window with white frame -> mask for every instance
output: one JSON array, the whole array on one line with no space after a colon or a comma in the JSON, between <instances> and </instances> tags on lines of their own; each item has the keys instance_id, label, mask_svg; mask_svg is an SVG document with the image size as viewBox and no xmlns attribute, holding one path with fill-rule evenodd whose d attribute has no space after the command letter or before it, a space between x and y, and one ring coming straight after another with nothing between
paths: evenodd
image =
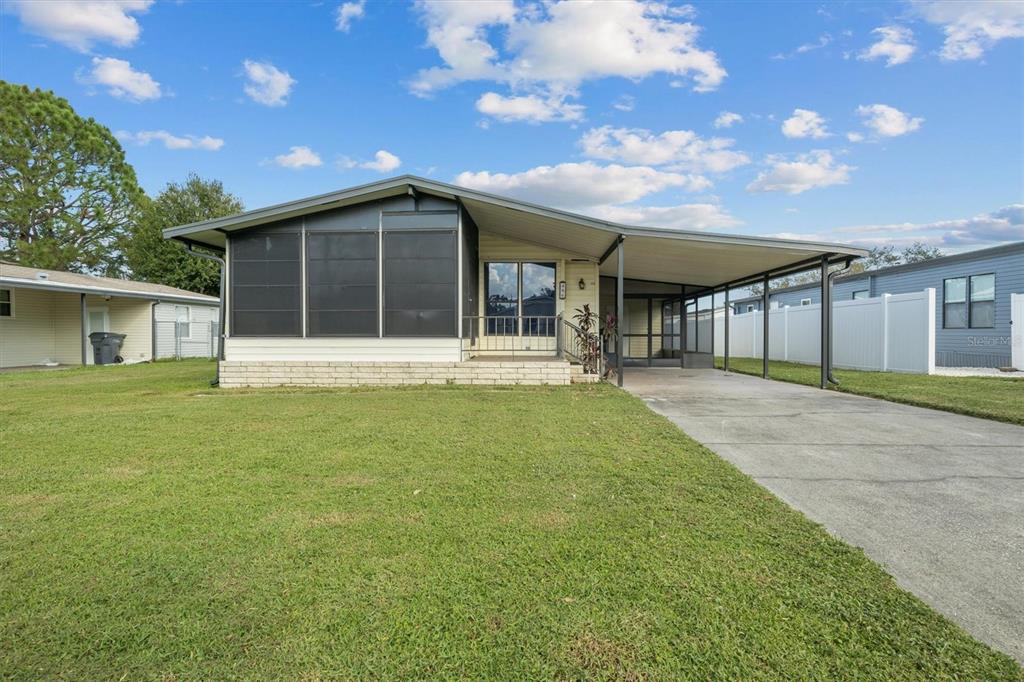
<instances>
[{"instance_id":1,"label":"window with white frame","mask_svg":"<svg viewBox=\"0 0 1024 682\"><path fill-rule=\"evenodd\" d=\"M13 300L13 290L9 289L0 289L0 317L5 317L10 318L14 317Z\"/></svg>"},{"instance_id":2,"label":"window with white frame","mask_svg":"<svg viewBox=\"0 0 1024 682\"><path fill-rule=\"evenodd\" d=\"M800 304L802 306L807 306L811 305L812 300L810 299L812 298L805 298L801 299Z\"/></svg>"},{"instance_id":3,"label":"window with white frame","mask_svg":"<svg viewBox=\"0 0 1024 682\"><path fill-rule=\"evenodd\" d=\"M753 312L755 309L755 305L753 304L748 304L746 308L746 312Z\"/></svg>"},{"instance_id":4,"label":"window with white frame","mask_svg":"<svg viewBox=\"0 0 1024 682\"><path fill-rule=\"evenodd\" d=\"M869 290L859 290L852 293L852 299L855 300L865 299L869 298Z\"/></svg>"},{"instance_id":5,"label":"window with white frame","mask_svg":"<svg viewBox=\"0 0 1024 682\"><path fill-rule=\"evenodd\" d=\"M553 336L555 332L554 320L556 313L556 264L552 262L490 262L485 264L485 316L487 320L487 333L493 335L510 335Z\"/></svg>"},{"instance_id":6,"label":"window with white frame","mask_svg":"<svg viewBox=\"0 0 1024 682\"><path fill-rule=\"evenodd\" d=\"M188 339L191 338L191 331L190 306L175 306L176 334L178 338Z\"/></svg>"},{"instance_id":7,"label":"window with white frame","mask_svg":"<svg viewBox=\"0 0 1024 682\"><path fill-rule=\"evenodd\" d=\"M994 328L995 316L995 275L991 273L972 276L946 279L943 283L943 327L952 329L963 328Z\"/></svg>"}]
</instances>

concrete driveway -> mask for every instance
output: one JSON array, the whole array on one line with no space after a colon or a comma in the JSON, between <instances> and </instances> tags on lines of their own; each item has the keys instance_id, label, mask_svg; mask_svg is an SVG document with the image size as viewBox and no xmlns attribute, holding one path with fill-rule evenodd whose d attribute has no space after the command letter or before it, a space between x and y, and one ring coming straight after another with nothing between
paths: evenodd
<instances>
[{"instance_id":1,"label":"concrete driveway","mask_svg":"<svg viewBox=\"0 0 1024 682\"><path fill-rule=\"evenodd\" d=\"M643 369L625 371L625 388L781 498L846 541L861 548L909 590L980 639L1024 662L1024 427L1017 426L713 370Z\"/></svg>"}]
</instances>

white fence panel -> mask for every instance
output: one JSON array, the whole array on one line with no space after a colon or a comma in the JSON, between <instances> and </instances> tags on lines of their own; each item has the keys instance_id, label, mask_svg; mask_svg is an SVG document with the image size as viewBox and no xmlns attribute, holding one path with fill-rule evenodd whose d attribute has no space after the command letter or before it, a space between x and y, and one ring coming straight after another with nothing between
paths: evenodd
<instances>
[{"instance_id":1,"label":"white fence panel","mask_svg":"<svg viewBox=\"0 0 1024 682\"><path fill-rule=\"evenodd\" d=\"M833 302L833 363L835 367L876 371L890 371L933 374L935 366L935 289L927 289L920 292L837 302ZM821 306L817 304L777 309L769 312L769 359L808 364L820 364L821 339L820 334ZM760 358L762 354L763 319L760 310L747 313L730 314L730 354L734 357ZM718 311L715 318L715 353L720 356L724 351L724 312ZM1024 318L1024 301L1020 315ZM1020 354L1024 362L1024 348Z\"/></svg>"},{"instance_id":2,"label":"white fence panel","mask_svg":"<svg viewBox=\"0 0 1024 682\"><path fill-rule=\"evenodd\" d=\"M1013 367L1024 372L1024 294L1011 294L1011 363Z\"/></svg>"}]
</instances>

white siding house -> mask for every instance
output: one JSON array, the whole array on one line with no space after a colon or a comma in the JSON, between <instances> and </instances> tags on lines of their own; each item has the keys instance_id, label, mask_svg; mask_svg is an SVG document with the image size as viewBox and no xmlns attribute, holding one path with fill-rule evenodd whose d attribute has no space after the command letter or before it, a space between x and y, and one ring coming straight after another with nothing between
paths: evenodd
<instances>
[{"instance_id":1,"label":"white siding house","mask_svg":"<svg viewBox=\"0 0 1024 682\"><path fill-rule=\"evenodd\" d=\"M213 357L217 352L215 339L218 334L219 302L216 298L161 285L25 267L0 261L0 367L93 364L94 355L88 337L91 332L105 331L126 335L119 354L124 362L148 361L158 357ZM178 325L173 320L177 313L190 323ZM160 320L169 315L170 324L161 324ZM175 333L180 331L187 334L179 339Z\"/></svg>"}]
</instances>

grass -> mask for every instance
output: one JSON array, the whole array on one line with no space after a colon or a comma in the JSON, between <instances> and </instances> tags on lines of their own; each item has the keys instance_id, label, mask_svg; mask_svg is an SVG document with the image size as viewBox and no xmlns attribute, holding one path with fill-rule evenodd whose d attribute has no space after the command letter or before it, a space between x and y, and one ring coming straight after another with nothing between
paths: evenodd
<instances>
[{"instance_id":1,"label":"grass","mask_svg":"<svg viewBox=\"0 0 1024 682\"><path fill-rule=\"evenodd\" d=\"M135 679L320 678L690 679L1023 679L1015 662L977 642L904 590L859 551L833 538L628 395L607 385L551 388L417 387L402 390L210 390L211 363L193 362L0 375L0 678Z\"/></svg>"},{"instance_id":2,"label":"grass","mask_svg":"<svg viewBox=\"0 0 1024 682\"><path fill-rule=\"evenodd\" d=\"M956 377L848 370L835 370L834 373L840 384L835 390L902 403L1016 424L1024 425L1024 379L991 377ZM820 386L820 370L818 366L778 361L769 361L769 377L778 380L814 386ZM730 371L760 376L762 372L762 360L755 358L730 358ZM716 367L723 368L723 357L716 357Z\"/></svg>"}]
</instances>

